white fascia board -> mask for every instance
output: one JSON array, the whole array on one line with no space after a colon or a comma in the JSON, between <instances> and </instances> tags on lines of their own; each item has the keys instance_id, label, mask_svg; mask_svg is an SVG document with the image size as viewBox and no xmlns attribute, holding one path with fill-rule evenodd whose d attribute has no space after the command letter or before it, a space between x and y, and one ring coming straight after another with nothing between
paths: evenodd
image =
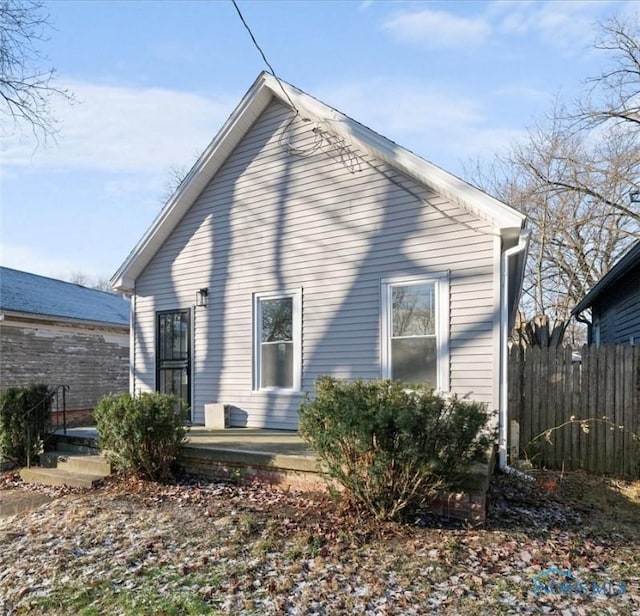
<instances>
[{"instance_id":1,"label":"white fascia board","mask_svg":"<svg viewBox=\"0 0 640 616\"><path fill-rule=\"evenodd\" d=\"M176 191L167 202L152 224L110 280L112 286L121 291L132 292L136 279L168 237L260 114L274 97L287 106L295 105L303 117L330 123L338 134L417 181L430 187L496 227L503 238L516 239L524 223L524 215L409 151L307 94L263 72L259 76L213 140L199 158Z\"/></svg>"},{"instance_id":2,"label":"white fascia board","mask_svg":"<svg viewBox=\"0 0 640 616\"><path fill-rule=\"evenodd\" d=\"M259 115L267 106L271 99L271 90L265 87L264 74L261 74L214 138L193 166L178 188L164 206L152 224L110 280L113 287L121 291L133 291L135 281L157 251L166 240Z\"/></svg>"},{"instance_id":3,"label":"white fascia board","mask_svg":"<svg viewBox=\"0 0 640 616\"><path fill-rule=\"evenodd\" d=\"M131 278L120 276L116 278L117 274L109 281L113 290L122 293L133 293L135 289L135 280Z\"/></svg>"},{"instance_id":4,"label":"white fascia board","mask_svg":"<svg viewBox=\"0 0 640 616\"><path fill-rule=\"evenodd\" d=\"M3 311L0 315L0 320L7 322L35 322L51 324L55 323L73 326L119 329L123 331L129 331L129 324L124 325L120 323L116 323L96 320L81 319L59 315L48 315L37 313L32 313L13 311Z\"/></svg>"},{"instance_id":5,"label":"white fascia board","mask_svg":"<svg viewBox=\"0 0 640 616\"><path fill-rule=\"evenodd\" d=\"M374 149L372 153L383 159L391 166L419 182L432 188L440 194L502 230L511 228L520 229L525 219L524 215L457 177L443 170L403 148L374 135L379 143L373 143ZM357 137L362 128L357 126L355 130L349 127L350 131Z\"/></svg>"}]
</instances>

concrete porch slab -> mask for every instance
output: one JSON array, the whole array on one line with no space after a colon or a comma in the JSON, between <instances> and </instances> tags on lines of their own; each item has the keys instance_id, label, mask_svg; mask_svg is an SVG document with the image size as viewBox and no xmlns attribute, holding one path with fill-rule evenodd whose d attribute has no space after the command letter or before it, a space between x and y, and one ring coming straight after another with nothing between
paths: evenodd
<instances>
[{"instance_id":1,"label":"concrete porch slab","mask_svg":"<svg viewBox=\"0 0 640 616\"><path fill-rule=\"evenodd\" d=\"M301 455L315 457L315 453L303 440L297 431L276 430L257 428L228 428L216 430L208 429L201 426L191 426L187 434L188 444L209 448L221 447L249 451L262 451L275 454L288 455ZM56 436L61 437L66 436L79 443L96 445L98 435L96 427L80 427L76 428L68 428L65 434L62 430L55 431Z\"/></svg>"},{"instance_id":2,"label":"concrete porch slab","mask_svg":"<svg viewBox=\"0 0 640 616\"><path fill-rule=\"evenodd\" d=\"M208 429L201 426L191 426L177 464L188 473L214 479L225 479L255 481L297 489L326 489L325 476L321 471L319 457L303 440L297 432L251 428ZM474 465L456 493L442 494L434 508L446 516L457 517L479 523L484 520L487 488L494 464L493 458L490 454L484 463ZM85 447L97 447L97 430L93 428L71 428L61 437L71 445L75 442Z\"/></svg>"},{"instance_id":3,"label":"concrete porch slab","mask_svg":"<svg viewBox=\"0 0 640 616\"><path fill-rule=\"evenodd\" d=\"M307 445L296 431L288 431L251 428L229 428L217 430L212 430L196 426L190 428L188 435L188 445L209 448L220 448L238 450L249 452L261 452L274 455L295 456L302 456L317 459L316 453Z\"/></svg>"}]
</instances>

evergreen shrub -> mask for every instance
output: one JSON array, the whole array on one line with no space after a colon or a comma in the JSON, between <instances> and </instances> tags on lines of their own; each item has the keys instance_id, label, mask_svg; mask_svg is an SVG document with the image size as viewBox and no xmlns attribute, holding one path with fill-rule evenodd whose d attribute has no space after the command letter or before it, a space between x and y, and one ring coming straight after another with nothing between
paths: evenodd
<instances>
[{"instance_id":1,"label":"evergreen shrub","mask_svg":"<svg viewBox=\"0 0 640 616\"><path fill-rule=\"evenodd\" d=\"M316 380L314 398L307 396L301 405L299 430L302 436L318 453L328 474L344 488L343 493L350 503L369 512L379 519L400 519L402 515L428 506L442 490L455 488L474 462L485 457L493 440L487 430L489 416L484 404L453 397L446 400L428 388L387 380L347 382L326 376Z\"/></svg>"},{"instance_id":2,"label":"evergreen shrub","mask_svg":"<svg viewBox=\"0 0 640 616\"><path fill-rule=\"evenodd\" d=\"M47 385L40 383L36 383L23 387L13 387L0 392L0 460L8 461L19 466L29 465L33 459L41 453L44 439L51 426L51 394Z\"/></svg>"},{"instance_id":3,"label":"evergreen shrub","mask_svg":"<svg viewBox=\"0 0 640 616\"><path fill-rule=\"evenodd\" d=\"M99 444L116 468L130 472L140 477L158 481L163 481L171 478L174 464L186 439L186 409L180 406L175 396L153 392L145 392L136 395L125 393L103 397L98 403L94 412L99 438Z\"/></svg>"}]
</instances>

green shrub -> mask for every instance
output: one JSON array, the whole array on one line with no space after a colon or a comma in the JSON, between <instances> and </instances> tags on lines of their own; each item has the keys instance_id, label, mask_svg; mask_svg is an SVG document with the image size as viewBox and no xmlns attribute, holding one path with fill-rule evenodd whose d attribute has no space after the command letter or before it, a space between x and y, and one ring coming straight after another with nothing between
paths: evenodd
<instances>
[{"instance_id":1,"label":"green shrub","mask_svg":"<svg viewBox=\"0 0 640 616\"><path fill-rule=\"evenodd\" d=\"M315 399L305 398L300 407L300 434L318 453L325 465L329 475L343 486L345 495L353 505L362 507L380 519L397 519L402 514L428 505L441 490L454 487L471 465L486 454L491 441L486 431L488 416L484 405L455 398L445 400L428 389L386 380L345 382L329 377L322 377L315 383Z\"/></svg>"},{"instance_id":2,"label":"green shrub","mask_svg":"<svg viewBox=\"0 0 640 616\"><path fill-rule=\"evenodd\" d=\"M104 449L116 468L132 472L138 476L154 480L165 480L170 478L172 468L186 439L186 428L184 424L186 417L186 409L176 410L179 401L173 396L154 392L152 393L141 393L137 396L126 393L104 397L98 403L94 412L99 438L99 445Z\"/></svg>"},{"instance_id":3,"label":"green shrub","mask_svg":"<svg viewBox=\"0 0 640 616\"><path fill-rule=\"evenodd\" d=\"M0 393L0 458L20 466L30 465L32 459L41 452L44 438L51 426L51 395L46 384L32 384L25 387L10 388Z\"/></svg>"}]
</instances>

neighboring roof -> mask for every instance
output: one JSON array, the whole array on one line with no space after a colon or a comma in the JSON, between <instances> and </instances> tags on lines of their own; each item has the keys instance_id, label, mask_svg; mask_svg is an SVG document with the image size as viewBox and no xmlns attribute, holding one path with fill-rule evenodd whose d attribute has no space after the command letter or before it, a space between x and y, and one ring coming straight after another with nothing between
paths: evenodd
<instances>
[{"instance_id":1,"label":"neighboring roof","mask_svg":"<svg viewBox=\"0 0 640 616\"><path fill-rule=\"evenodd\" d=\"M114 325L129 325L130 301L118 295L84 287L79 285L0 266L0 313L18 313Z\"/></svg>"},{"instance_id":2,"label":"neighboring roof","mask_svg":"<svg viewBox=\"0 0 640 616\"><path fill-rule=\"evenodd\" d=\"M625 252L611 269L598 282L581 301L576 305L571 314L576 315L582 312L593 305L600 296L608 290L634 268L640 265L640 240L638 240Z\"/></svg>"},{"instance_id":3,"label":"neighboring roof","mask_svg":"<svg viewBox=\"0 0 640 616\"><path fill-rule=\"evenodd\" d=\"M293 109L291 102L304 118L330 125L332 131L408 176L440 193L493 225L510 244L516 244L526 217L521 213L447 172L300 90L264 72L259 76L213 140L203 153L147 231L111 279L115 288L132 291L134 282L258 117L274 98Z\"/></svg>"}]
</instances>

